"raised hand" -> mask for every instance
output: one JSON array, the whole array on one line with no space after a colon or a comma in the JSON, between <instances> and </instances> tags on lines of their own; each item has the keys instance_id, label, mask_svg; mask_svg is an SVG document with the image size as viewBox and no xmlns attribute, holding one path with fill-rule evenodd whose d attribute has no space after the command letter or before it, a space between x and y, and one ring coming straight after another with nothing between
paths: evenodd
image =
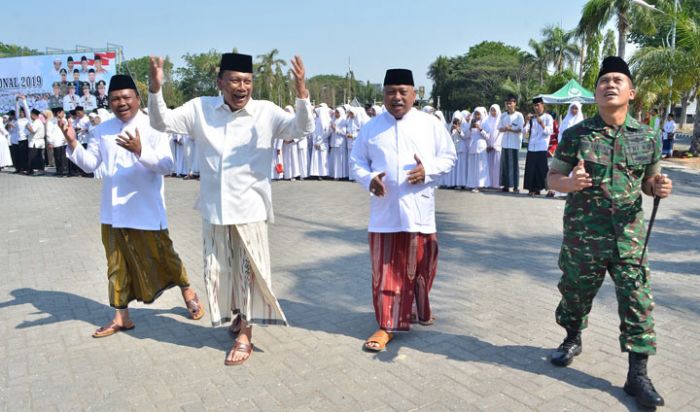
<instances>
[{"instance_id":1,"label":"raised hand","mask_svg":"<svg viewBox=\"0 0 700 412\"><path fill-rule=\"evenodd\" d=\"M125 149L135 154L140 157L141 153L141 148L140 135L137 127L133 136L129 131L125 131L126 136L122 135L118 135L116 139L116 144Z\"/></svg>"},{"instance_id":2,"label":"raised hand","mask_svg":"<svg viewBox=\"0 0 700 412\"><path fill-rule=\"evenodd\" d=\"M157 93L160 91L163 81L164 76L163 71L164 61L162 57L151 56L150 59L149 82L149 91L152 93Z\"/></svg>"},{"instance_id":3,"label":"raised hand","mask_svg":"<svg viewBox=\"0 0 700 412\"><path fill-rule=\"evenodd\" d=\"M309 96L308 90L306 89L305 82L305 70L301 56L295 55L291 61L292 70L294 77L296 93L298 98L308 98Z\"/></svg>"},{"instance_id":4,"label":"raised hand","mask_svg":"<svg viewBox=\"0 0 700 412\"><path fill-rule=\"evenodd\" d=\"M663 174L659 174L654 176L654 182L653 191L654 195L662 199L667 197L671 194L672 188L672 180Z\"/></svg>"},{"instance_id":5,"label":"raised hand","mask_svg":"<svg viewBox=\"0 0 700 412\"><path fill-rule=\"evenodd\" d=\"M386 172L381 172L373 178L370 184L370 192L376 196L381 197L386 194L386 190L385 186L382 181L386 174Z\"/></svg>"},{"instance_id":6,"label":"raised hand","mask_svg":"<svg viewBox=\"0 0 700 412\"><path fill-rule=\"evenodd\" d=\"M571 192L578 191L588 188L592 186L592 180L590 176L585 169L585 163L582 158L574 168L573 167L572 173L569 179L571 186Z\"/></svg>"},{"instance_id":7,"label":"raised hand","mask_svg":"<svg viewBox=\"0 0 700 412\"><path fill-rule=\"evenodd\" d=\"M73 148L77 145L77 141L76 132L72 126L71 126L70 122L64 119L58 119L58 125L64 136L68 144Z\"/></svg>"},{"instance_id":8,"label":"raised hand","mask_svg":"<svg viewBox=\"0 0 700 412\"><path fill-rule=\"evenodd\" d=\"M425 171L421 161L417 154L413 154L417 164L415 168L410 170L408 173L408 183L413 184L423 183L425 180Z\"/></svg>"}]
</instances>

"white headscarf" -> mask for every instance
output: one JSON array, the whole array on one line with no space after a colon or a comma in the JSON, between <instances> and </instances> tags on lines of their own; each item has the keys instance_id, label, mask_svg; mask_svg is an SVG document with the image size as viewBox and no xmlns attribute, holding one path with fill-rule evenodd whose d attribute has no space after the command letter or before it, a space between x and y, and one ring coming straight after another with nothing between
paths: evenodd
<instances>
[{"instance_id":1,"label":"white headscarf","mask_svg":"<svg viewBox=\"0 0 700 412\"><path fill-rule=\"evenodd\" d=\"M498 129L498 123L500 119L501 112L499 104L494 104L490 106L490 107L485 121L482 121L482 126L489 133L488 140L488 145L491 147L500 148L500 140L499 138L501 133ZM491 115L491 110L497 111L495 117Z\"/></svg>"},{"instance_id":2,"label":"white headscarf","mask_svg":"<svg viewBox=\"0 0 700 412\"><path fill-rule=\"evenodd\" d=\"M442 124L446 124L446 120L444 115L442 111L438 110L433 113L439 120L440 120Z\"/></svg>"},{"instance_id":3,"label":"white headscarf","mask_svg":"<svg viewBox=\"0 0 700 412\"><path fill-rule=\"evenodd\" d=\"M569 107L567 114L563 120L559 128L558 141L561 141L563 134L565 130L580 122L585 119L581 108L581 103L577 102L572 102ZM571 111L573 106L578 106L578 113L574 116Z\"/></svg>"},{"instance_id":4,"label":"white headscarf","mask_svg":"<svg viewBox=\"0 0 700 412\"><path fill-rule=\"evenodd\" d=\"M286 112L294 114L295 112L294 107L290 105L286 105L284 109Z\"/></svg>"},{"instance_id":5,"label":"white headscarf","mask_svg":"<svg viewBox=\"0 0 700 412\"><path fill-rule=\"evenodd\" d=\"M474 112L479 112L480 114L480 120L479 120L483 128L484 123L486 122L487 118L488 115L486 110L485 107L479 106L474 109Z\"/></svg>"},{"instance_id":6,"label":"white headscarf","mask_svg":"<svg viewBox=\"0 0 700 412\"><path fill-rule=\"evenodd\" d=\"M373 108L375 112L375 116L378 116L382 114L383 112L382 108L378 105L373 105L372 108Z\"/></svg>"},{"instance_id":7,"label":"white headscarf","mask_svg":"<svg viewBox=\"0 0 700 412\"><path fill-rule=\"evenodd\" d=\"M493 132L495 129L497 132L497 128L498 122L500 118L501 112L500 107L498 104L494 104L490 106L489 110L488 115L485 121L483 120L481 121L488 125L488 130ZM496 111L496 115L495 117L491 115L491 109L495 109Z\"/></svg>"},{"instance_id":8,"label":"white headscarf","mask_svg":"<svg viewBox=\"0 0 700 412\"><path fill-rule=\"evenodd\" d=\"M315 124L315 133L317 136L321 136L325 134L329 126L331 121L330 114L326 107L317 107L315 110L316 115Z\"/></svg>"},{"instance_id":9,"label":"white headscarf","mask_svg":"<svg viewBox=\"0 0 700 412\"><path fill-rule=\"evenodd\" d=\"M433 114L435 111L435 110L432 106L428 105L427 105L422 108L422 111L429 114Z\"/></svg>"}]
</instances>

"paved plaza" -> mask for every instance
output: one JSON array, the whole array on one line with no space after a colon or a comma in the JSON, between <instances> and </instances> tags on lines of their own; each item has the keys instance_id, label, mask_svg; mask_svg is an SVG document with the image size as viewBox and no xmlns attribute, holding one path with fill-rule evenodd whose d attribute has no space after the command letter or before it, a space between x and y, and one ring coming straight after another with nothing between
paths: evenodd
<instances>
[{"instance_id":1,"label":"paved plaza","mask_svg":"<svg viewBox=\"0 0 700 412\"><path fill-rule=\"evenodd\" d=\"M178 290L171 289L152 305L132 304L132 313L137 329L99 340L89 335L113 316L107 297L106 263L99 230L100 181L85 178L25 177L2 171L0 180L0 411L153 410L176 411L351 411L374 410L618 411L637 410L633 400L622 391L628 358L619 351L617 306L612 282L607 278L597 298L583 340L584 351L568 369L550 365L548 355L563 339L565 331L554 323L554 310L559 300L557 256L561 240L562 200L511 195L440 190L436 199L441 261L431 299L437 322L431 327L416 326L410 333L399 334L382 354L363 353L362 342L377 328L372 309L367 236L368 197L356 183L323 181L275 182L272 189L276 221L270 228L273 286L291 325L254 328L255 353L242 367L224 367L225 353L232 344L225 327L211 328L208 315L200 321L189 320ZM674 166L665 170L674 181L674 196L662 202L650 245L659 351L650 361L650 375L670 411L698 411L700 406L700 173ZM171 237L203 302L201 220L193 207L198 194L198 182L166 178L166 199ZM646 217L651 213L651 199L645 198Z\"/></svg>"}]
</instances>

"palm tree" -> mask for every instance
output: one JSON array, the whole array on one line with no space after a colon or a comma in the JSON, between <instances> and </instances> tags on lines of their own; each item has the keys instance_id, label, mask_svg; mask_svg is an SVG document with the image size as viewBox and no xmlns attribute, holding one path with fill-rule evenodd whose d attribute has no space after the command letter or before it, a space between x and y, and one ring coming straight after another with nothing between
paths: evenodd
<instances>
[{"instance_id":1,"label":"palm tree","mask_svg":"<svg viewBox=\"0 0 700 412\"><path fill-rule=\"evenodd\" d=\"M429 67L427 75L429 78L433 80L433 87L431 93L434 102L438 105L438 97L441 97L442 101L440 103L444 106L447 102L448 97L447 94L447 89L451 68L451 63L449 58L445 56L439 56Z\"/></svg>"},{"instance_id":2,"label":"palm tree","mask_svg":"<svg viewBox=\"0 0 700 412\"><path fill-rule=\"evenodd\" d=\"M608 30L605 35L603 39L602 52L602 57L604 58L610 56L615 56L616 49L614 31L612 30Z\"/></svg>"},{"instance_id":3,"label":"palm tree","mask_svg":"<svg viewBox=\"0 0 700 412\"><path fill-rule=\"evenodd\" d=\"M635 75L639 82L638 89L649 88L662 98L672 95L673 101L681 100L684 109L693 97L697 100L700 96L700 14L685 11L676 16L677 28L677 43L675 49L657 45L644 46L637 51L631 60ZM693 142L700 142L700 107L695 112L694 133ZM673 75L673 88L669 87L668 78ZM675 18L667 14L659 17L661 19Z\"/></svg>"},{"instance_id":4,"label":"palm tree","mask_svg":"<svg viewBox=\"0 0 700 412\"><path fill-rule=\"evenodd\" d=\"M281 67L286 65L285 61L276 57L279 53L279 52L276 48L266 54L258 55L257 58L260 59L257 70L262 88L262 97L268 99L273 99L273 88L276 81L276 74L282 71Z\"/></svg>"},{"instance_id":5,"label":"palm tree","mask_svg":"<svg viewBox=\"0 0 700 412\"><path fill-rule=\"evenodd\" d=\"M586 57L583 63L583 75L581 84L590 90L594 89L600 67L600 49L602 38L600 33L596 33L587 39Z\"/></svg>"},{"instance_id":6,"label":"palm tree","mask_svg":"<svg viewBox=\"0 0 700 412\"><path fill-rule=\"evenodd\" d=\"M580 33L585 34L592 34L601 31L608 22L615 16L618 33L618 47L617 56L624 58L625 54L626 37L629 30L629 16L631 4L631 0L589 0L584 6L582 10L582 15L576 30Z\"/></svg>"},{"instance_id":7,"label":"palm tree","mask_svg":"<svg viewBox=\"0 0 700 412\"><path fill-rule=\"evenodd\" d=\"M559 26L547 26L542 31L543 38L542 42L548 55L550 56L550 60L553 64L557 72L563 71L567 63L572 69L575 61L580 54L580 50L577 44L571 41L575 38L575 32L566 32Z\"/></svg>"},{"instance_id":8,"label":"palm tree","mask_svg":"<svg viewBox=\"0 0 700 412\"><path fill-rule=\"evenodd\" d=\"M539 73L539 80L540 86L544 85L544 75L547 71L547 68L550 62L551 53L548 53L546 45L542 42L538 42L533 39L529 39L528 45L532 48L533 52L531 60L534 66Z\"/></svg>"}]
</instances>

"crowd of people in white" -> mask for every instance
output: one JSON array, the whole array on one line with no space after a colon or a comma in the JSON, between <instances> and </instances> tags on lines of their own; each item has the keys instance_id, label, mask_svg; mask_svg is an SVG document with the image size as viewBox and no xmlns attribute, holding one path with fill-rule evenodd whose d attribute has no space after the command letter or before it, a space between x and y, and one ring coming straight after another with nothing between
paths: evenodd
<instances>
[{"instance_id":1,"label":"crowd of people in white","mask_svg":"<svg viewBox=\"0 0 700 412\"><path fill-rule=\"evenodd\" d=\"M441 111L427 105L419 109L438 118L451 134L458 156L455 167L439 181L441 187L477 191L487 189L519 192L519 152L523 144L523 135L528 137L528 154L551 150L550 135L555 132L552 117L546 113L523 116L516 108L516 99L509 97L505 102L505 112L495 103L487 111L485 107L476 107L471 113L467 110L455 111L448 123ZM350 157L354 141L361 129L371 118L382 114L386 110L380 105L357 107L346 104L333 108L322 102L314 108L315 130L308 136L280 136L275 139L270 170L272 179L290 181L308 179L352 180ZM0 168L15 165L15 172L28 174L43 173L45 165L55 167L57 176L90 175L83 173L66 158L66 140L57 125L59 119L71 120L81 145L86 146L92 129L113 116L108 110L101 108L87 114L81 106L67 112L60 107L42 111L30 109L24 96L18 96L15 110L4 116L0 131L4 138L0 140ZM171 176L187 179L199 179L199 171L196 141L187 135L171 134L170 143L174 162ZM572 103L558 131L559 140L564 130L583 120L579 103ZM533 195L545 187L528 187L528 165L526 164L525 188ZM543 169L530 166L539 181L544 181ZM285 111L294 112L293 106L286 106ZM94 175L99 179L102 173L98 169Z\"/></svg>"}]
</instances>

